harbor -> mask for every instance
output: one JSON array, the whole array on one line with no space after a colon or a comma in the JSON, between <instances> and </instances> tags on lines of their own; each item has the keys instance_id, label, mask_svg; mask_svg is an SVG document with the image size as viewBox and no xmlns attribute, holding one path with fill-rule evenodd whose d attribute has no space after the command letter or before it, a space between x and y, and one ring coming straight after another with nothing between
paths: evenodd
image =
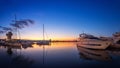
<instances>
[{"instance_id":1,"label":"harbor","mask_svg":"<svg viewBox=\"0 0 120 68\"><path fill-rule=\"evenodd\" d=\"M89 35L84 33L79 35L79 38L74 41L52 41L51 39L49 40L44 40L46 39L40 40L36 40L38 41L32 40L23 40L17 39L19 40L15 39L17 40L12 39L12 32L8 32L7 35L6 33L7 39L2 39L0 40L0 44L4 45L15 46L27 45L31 45L35 43L39 45L50 45L51 42L76 42L77 45L83 47L91 49L107 49L109 47L114 48L118 48L119 50L120 46L120 32L115 32L117 33L113 34L113 37L96 37L92 35Z\"/></svg>"},{"instance_id":2,"label":"harbor","mask_svg":"<svg viewBox=\"0 0 120 68\"><path fill-rule=\"evenodd\" d=\"M18 68L56 68L72 68L83 67L87 68L95 66L94 64L95 64L100 67L102 66L100 65L104 65L105 68L112 67L119 67L119 63L120 63L119 59L120 53L120 32L117 32L113 33L111 37L107 37L103 36L101 37L90 34L84 33L78 34L78 38L77 38L73 40L53 40L51 39L47 40L45 39L44 28L44 23L43 26L43 35L42 40L25 40L21 38L13 38L13 36L16 34L9 30L5 33L4 32L4 36L6 36L6 39L0 39L0 60L2 60L0 63L2 66L0 67L9 68L7 67ZM86 63L90 64L86 66ZM15 35L17 36L19 35ZM20 37L20 34L19 36ZM5 58L2 58L3 57ZM10 63L7 63L8 62Z\"/></svg>"},{"instance_id":3,"label":"harbor","mask_svg":"<svg viewBox=\"0 0 120 68\"><path fill-rule=\"evenodd\" d=\"M120 0L0 0L0 68L120 68Z\"/></svg>"}]
</instances>

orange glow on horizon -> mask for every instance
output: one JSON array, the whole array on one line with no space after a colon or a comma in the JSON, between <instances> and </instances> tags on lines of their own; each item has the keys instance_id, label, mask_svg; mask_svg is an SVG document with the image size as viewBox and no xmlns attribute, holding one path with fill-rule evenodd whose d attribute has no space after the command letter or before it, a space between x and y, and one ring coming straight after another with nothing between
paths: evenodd
<instances>
[{"instance_id":1,"label":"orange glow on horizon","mask_svg":"<svg viewBox=\"0 0 120 68\"><path fill-rule=\"evenodd\" d=\"M70 37L72 38L68 37L64 38L64 37L59 38L55 37L57 38L48 38L50 39L46 38L44 39L49 40L51 39L52 40L76 40L76 38L74 38ZM39 38L38 36L38 38L30 36L31 37L24 37L20 38L21 39L26 40L43 40L43 38ZM1 39L6 39L6 37L1 37ZM15 37L12 38L15 39L17 38L13 38ZM17 39L20 39L18 37Z\"/></svg>"},{"instance_id":2,"label":"orange glow on horizon","mask_svg":"<svg viewBox=\"0 0 120 68\"><path fill-rule=\"evenodd\" d=\"M75 40L77 38L50 38L45 40L51 40L49 39L54 40ZM23 38L21 39L32 40L43 40L43 38L34 38L30 37L28 38Z\"/></svg>"},{"instance_id":3,"label":"orange glow on horizon","mask_svg":"<svg viewBox=\"0 0 120 68\"><path fill-rule=\"evenodd\" d=\"M40 35L39 37L39 34L30 33L28 34L21 33L20 39L18 36L17 39L32 40L43 40L43 36ZM52 35L48 37L50 38L46 37L45 36L45 40L51 40L49 39L54 40L76 40L76 37L74 36L67 36L65 35L64 37L64 34L59 35L55 34L57 35ZM5 39L6 37L6 35L2 35L1 38L1 39ZM15 35L11 37L14 39L16 39L16 36Z\"/></svg>"}]
</instances>

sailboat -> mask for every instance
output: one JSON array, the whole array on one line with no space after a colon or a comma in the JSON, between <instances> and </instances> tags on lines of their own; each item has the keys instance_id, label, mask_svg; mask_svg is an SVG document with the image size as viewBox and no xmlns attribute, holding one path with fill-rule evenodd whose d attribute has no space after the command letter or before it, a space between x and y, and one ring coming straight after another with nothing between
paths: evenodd
<instances>
[{"instance_id":1,"label":"sailboat","mask_svg":"<svg viewBox=\"0 0 120 68\"><path fill-rule=\"evenodd\" d=\"M44 23L43 25L43 40L38 41L37 44L40 45L49 45L51 41L52 40L45 40L44 30L45 32L44 27Z\"/></svg>"}]
</instances>

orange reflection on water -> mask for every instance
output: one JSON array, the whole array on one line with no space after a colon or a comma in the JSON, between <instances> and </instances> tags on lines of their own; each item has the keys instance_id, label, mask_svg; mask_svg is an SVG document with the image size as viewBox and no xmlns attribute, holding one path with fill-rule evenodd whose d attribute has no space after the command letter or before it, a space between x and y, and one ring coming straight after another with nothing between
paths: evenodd
<instances>
[{"instance_id":1,"label":"orange reflection on water","mask_svg":"<svg viewBox=\"0 0 120 68\"><path fill-rule=\"evenodd\" d=\"M64 51L69 50L74 48L75 43L69 42L55 42L50 44L52 45L48 47L46 47L46 50L48 50L52 52L59 51Z\"/></svg>"},{"instance_id":2,"label":"orange reflection on water","mask_svg":"<svg viewBox=\"0 0 120 68\"><path fill-rule=\"evenodd\" d=\"M73 46L74 45L76 44L72 42L54 42L52 43L51 44L52 48L59 49L68 48Z\"/></svg>"},{"instance_id":3,"label":"orange reflection on water","mask_svg":"<svg viewBox=\"0 0 120 68\"><path fill-rule=\"evenodd\" d=\"M75 45L77 44L74 42L53 42L49 45L39 45L35 44L31 45L34 47L31 49L32 51L43 50L44 47L46 50L54 50L52 51L57 50L62 50L74 48L74 44Z\"/></svg>"}]
</instances>

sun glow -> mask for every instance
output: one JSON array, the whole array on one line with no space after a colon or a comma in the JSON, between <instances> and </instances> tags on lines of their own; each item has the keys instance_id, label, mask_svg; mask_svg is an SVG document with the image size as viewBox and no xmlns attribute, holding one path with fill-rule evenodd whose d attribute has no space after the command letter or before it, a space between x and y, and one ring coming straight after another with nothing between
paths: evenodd
<instances>
[{"instance_id":1,"label":"sun glow","mask_svg":"<svg viewBox=\"0 0 120 68\"><path fill-rule=\"evenodd\" d=\"M75 38L51 38L47 39L44 40L51 40L49 39L54 40L75 40ZM21 39L32 40L43 40L43 38L40 38L30 37L28 38L23 38Z\"/></svg>"}]
</instances>

